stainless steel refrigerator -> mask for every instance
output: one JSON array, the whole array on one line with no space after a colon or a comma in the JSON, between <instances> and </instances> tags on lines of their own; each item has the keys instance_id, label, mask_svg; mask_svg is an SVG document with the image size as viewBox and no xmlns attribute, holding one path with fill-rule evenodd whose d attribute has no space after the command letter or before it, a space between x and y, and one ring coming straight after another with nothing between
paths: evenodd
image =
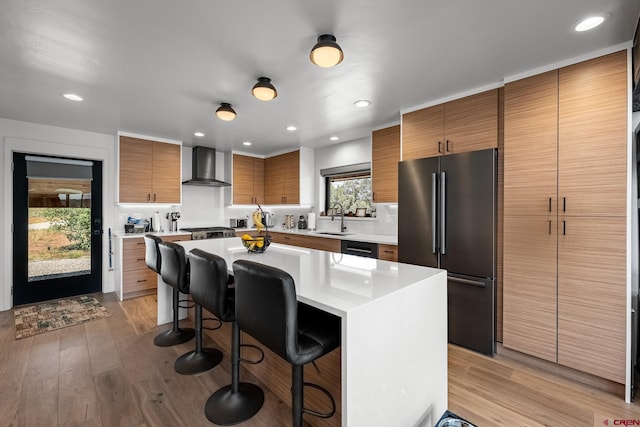
<instances>
[{"instance_id":1,"label":"stainless steel refrigerator","mask_svg":"<svg viewBox=\"0 0 640 427\"><path fill-rule=\"evenodd\" d=\"M486 354L493 354L495 350L495 283L496 261L496 174L497 153L494 149L399 162L398 244L400 262L446 269L448 273L448 324L449 342Z\"/></svg>"}]
</instances>

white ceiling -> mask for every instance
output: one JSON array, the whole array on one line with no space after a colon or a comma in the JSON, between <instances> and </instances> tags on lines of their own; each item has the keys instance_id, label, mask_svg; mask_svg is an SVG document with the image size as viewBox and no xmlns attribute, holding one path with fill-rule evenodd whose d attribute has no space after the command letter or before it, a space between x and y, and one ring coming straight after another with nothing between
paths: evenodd
<instances>
[{"instance_id":1,"label":"white ceiling","mask_svg":"<svg viewBox=\"0 0 640 427\"><path fill-rule=\"evenodd\" d=\"M187 145L205 145L264 154L297 146L321 147L330 144L328 138L336 134L342 142L368 136L373 128L399 121L399 112L447 96L500 82L503 78L631 40L640 12L640 0L239 0L231 1L209 0L2 0L0 4L0 117L111 134L119 130L181 140ZM307 57L319 34L334 33L346 56L342 64L330 69L318 68ZM253 98L249 91L260 75L270 77L280 96L267 103ZM573 27L582 17L598 13L612 14L601 27L586 33L574 33ZM231 102L239 115L233 122L222 122L213 115L220 102ZM62 93L73 92L85 97L81 103L64 100ZM366 109L356 109L352 102L369 98L374 104ZM283 130L288 123L299 127L295 134ZM206 133L204 139L192 136L197 129ZM254 142L250 149L240 145L245 140Z\"/></svg>"}]
</instances>

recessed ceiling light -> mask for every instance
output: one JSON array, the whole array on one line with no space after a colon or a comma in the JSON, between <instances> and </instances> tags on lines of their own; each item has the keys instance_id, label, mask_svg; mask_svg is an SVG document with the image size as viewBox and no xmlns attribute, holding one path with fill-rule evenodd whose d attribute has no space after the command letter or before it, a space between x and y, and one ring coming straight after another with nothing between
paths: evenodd
<instances>
[{"instance_id":1,"label":"recessed ceiling light","mask_svg":"<svg viewBox=\"0 0 640 427\"><path fill-rule=\"evenodd\" d=\"M287 125L285 129L290 132L293 132L297 130L297 127L293 125Z\"/></svg>"},{"instance_id":2,"label":"recessed ceiling light","mask_svg":"<svg viewBox=\"0 0 640 427\"><path fill-rule=\"evenodd\" d=\"M360 108L365 108L370 106L371 105L371 101L367 100L359 100L354 102L354 106Z\"/></svg>"},{"instance_id":3,"label":"recessed ceiling light","mask_svg":"<svg viewBox=\"0 0 640 427\"><path fill-rule=\"evenodd\" d=\"M76 94L70 93L68 93L63 95L66 99L74 101L83 101L83 98Z\"/></svg>"},{"instance_id":4,"label":"recessed ceiling light","mask_svg":"<svg viewBox=\"0 0 640 427\"><path fill-rule=\"evenodd\" d=\"M203 137L206 135L202 132L194 132L194 136L199 137Z\"/></svg>"},{"instance_id":5,"label":"recessed ceiling light","mask_svg":"<svg viewBox=\"0 0 640 427\"><path fill-rule=\"evenodd\" d=\"M247 146L251 146L252 144L251 142L247 141L246 141L242 143L243 145Z\"/></svg>"},{"instance_id":6,"label":"recessed ceiling light","mask_svg":"<svg viewBox=\"0 0 640 427\"><path fill-rule=\"evenodd\" d=\"M339 137L335 136L331 136L329 139L332 141L338 141L339 139Z\"/></svg>"},{"instance_id":7,"label":"recessed ceiling light","mask_svg":"<svg viewBox=\"0 0 640 427\"><path fill-rule=\"evenodd\" d=\"M575 31L580 32L590 30L598 26L604 22L605 18L604 16L592 16L586 18L579 23L575 27Z\"/></svg>"}]
</instances>

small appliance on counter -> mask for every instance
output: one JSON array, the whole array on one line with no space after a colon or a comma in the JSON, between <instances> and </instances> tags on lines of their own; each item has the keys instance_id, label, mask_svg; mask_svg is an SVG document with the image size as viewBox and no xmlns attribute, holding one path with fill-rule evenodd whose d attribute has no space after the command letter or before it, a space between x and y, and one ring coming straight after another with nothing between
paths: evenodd
<instances>
[{"instance_id":1,"label":"small appliance on counter","mask_svg":"<svg viewBox=\"0 0 640 427\"><path fill-rule=\"evenodd\" d=\"M288 215L285 215L284 226L284 228L288 229L292 229L295 228L295 219L294 215Z\"/></svg>"},{"instance_id":2,"label":"small appliance on counter","mask_svg":"<svg viewBox=\"0 0 640 427\"><path fill-rule=\"evenodd\" d=\"M275 214L270 212L264 212L263 219L263 224L267 226L268 227L274 227L275 225Z\"/></svg>"},{"instance_id":3,"label":"small appliance on counter","mask_svg":"<svg viewBox=\"0 0 640 427\"><path fill-rule=\"evenodd\" d=\"M300 215L298 222L298 229L307 229L307 220L304 215Z\"/></svg>"},{"instance_id":4,"label":"small appliance on counter","mask_svg":"<svg viewBox=\"0 0 640 427\"><path fill-rule=\"evenodd\" d=\"M214 226L210 227L203 227L183 228L179 230L182 231L191 232L191 239L193 240L214 239L218 238L235 237L235 230L231 228L219 226Z\"/></svg>"},{"instance_id":5,"label":"small appliance on counter","mask_svg":"<svg viewBox=\"0 0 640 427\"><path fill-rule=\"evenodd\" d=\"M167 213L166 217L169 221L169 231L172 232L177 232L178 230L178 226L177 221L180 217L180 212L171 212Z\"/></svg>"},{"instance_id":6,"label":"small appliance on counter","mask_svg":"<svg viewBox=\"0 0 640 427\"><path fill-rule=\"evenodd\" d=\"M247 221L249 221L245 218L231 218L230 221L230 227L233 228L246 228L247 226Z\"/></svg>"}]
</instances>

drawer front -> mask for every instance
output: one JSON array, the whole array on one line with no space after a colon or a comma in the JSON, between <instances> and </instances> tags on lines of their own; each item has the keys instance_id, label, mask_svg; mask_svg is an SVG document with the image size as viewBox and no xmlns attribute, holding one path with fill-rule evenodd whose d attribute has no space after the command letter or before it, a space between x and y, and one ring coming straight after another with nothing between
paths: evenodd
<instances>
[{"instance_id":1,"label":"drawer front","mask_svg":"<svg viewBox=\"0 0 640 427\"><path fill-rule=\"evenodd\" d=\"M144 269L138 269L126 271L123 271L123 294L149 289L157 288L157 277L156 273L149 269L148 269L145 264Z\"/></svg>"},{"instance_id":2,"label":"drawer front","mask_svg":"<svg viewBox=\"0 0 640 427\"><path fill-rule=\"evenodd\" d=\"M284 233L274 233L273 240L274 242L320 250L323 250L333 252L341 252L341 240L311 236L303 236Z\"/></svg>"},{"instance_id":3,"label":"drawer front","mask_svg":"<svg viewBox=\"0 0 640 427\"><path fill-rule=\"evenodd\" d=\"M129 271L146 269L145 256L145 244L143 238L131 238L123 240L123 248L122 267L124 272Z\"/></svg>"},{"instance_id":4,"label":"drawer front","mask_svg":"<svg viewBox=\"0 0 640 427\"><path fill-rule=\"evenodd\" d=\"M187 241L192 239L189 235L178 235L176 236L164 236L163 235L162 240L168 242L174 242Z\"/></svg>"},{"instance_id":5,"label":"drawer front","mask_svg":"<svg viewBox=\"0 0 640 427\"><path fill-rule=\"evenodd\" d=\"M398 249L397 245L393 245L379 244L378 247L378 259L398 262Z\"/></svg>"}]
</instances>

